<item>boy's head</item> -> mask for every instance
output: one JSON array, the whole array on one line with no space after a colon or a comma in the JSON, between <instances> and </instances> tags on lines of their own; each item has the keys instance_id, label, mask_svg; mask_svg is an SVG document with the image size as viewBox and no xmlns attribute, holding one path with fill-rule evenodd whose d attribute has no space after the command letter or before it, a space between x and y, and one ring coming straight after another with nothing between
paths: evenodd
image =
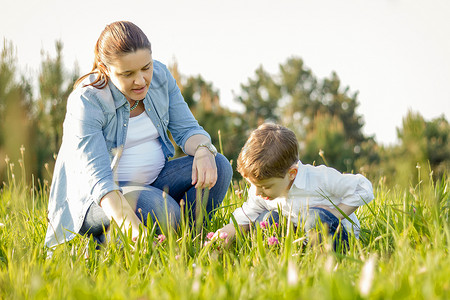
<instances>
[{"instance_id":1,"label":"boy's head","mask_svg":"<svg viewBox=\"0 0 450 300\"><path fill-rule=\"evenodd\" d=\"M237 169L240 174L258 187L258 183L265 183L274 179L286 179L293 180L297 173L296 164L298 160L298 142L294 133L285 127L275 124L265 123L252 132L246 143L240 153L237 162ZM295 174L289 174L287 173L295 168ZM277 182L280 180L274 180Z\"/></svg>"}]
</instances>

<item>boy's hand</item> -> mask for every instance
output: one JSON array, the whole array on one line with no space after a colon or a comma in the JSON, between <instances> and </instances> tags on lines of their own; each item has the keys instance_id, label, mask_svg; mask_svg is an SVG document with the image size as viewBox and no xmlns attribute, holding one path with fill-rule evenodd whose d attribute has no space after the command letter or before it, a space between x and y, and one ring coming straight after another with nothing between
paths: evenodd
<instances>
[{"instance_id":1,"label":"boy's hand","mask_svg":"<svg viewBox=\"0 0 450 300\"><path fill-rule=\"evenodd\" d=\"M231 223L230 223L225 226L217 230L212 236L213 237L208 237L209 241L205 242L205 246L206 245L218 239L223 240L225 245L228 247L232 244L231 243L235 238L236 234L236 230L233 224ZM244 231L248 231L249 230L249 226L248 224L246 225L239 225L239 228Z\"/></svg>"},{"instance_id":2,"label":"boy's hand","mask_svg":"<svg viewBox=\"0 0 450 300\"><path fill-rule=\"evenodd\" d=\"M220 229L219 229L216 231L211 239L211 241L213 241L217 239L223 239L227 245L227 243L228 243L235 238L236 231L235 230L234 225L230 223Z\"/></svg>"}]
</instances>

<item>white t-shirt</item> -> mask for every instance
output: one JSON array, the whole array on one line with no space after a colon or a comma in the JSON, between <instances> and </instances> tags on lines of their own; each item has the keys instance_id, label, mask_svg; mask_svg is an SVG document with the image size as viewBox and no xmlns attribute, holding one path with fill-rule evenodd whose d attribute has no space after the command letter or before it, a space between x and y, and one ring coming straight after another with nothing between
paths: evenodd
<instances>
[{"instance_id":1,"label":"white t-shirt","mask_svg":"<svg viewBox=\"0 0 450 300\"><path fill-rule=\"evenodd\" d=\"M146 184L151 184L157 178L165 163L164 155L162 149L159 139L159 135L155 127L146 112L134 117L130 118L128 128L126 140L121 158L120 159L116 173L118 181L129 181Z\"/></svg>"},{"instance_id":2,"label":"white t-shirt","mask_svg":"<svg viewBox=\"0 0 450 300\"><path fill-rule=\"evenodd\" d=\"M282 215L286 217L291 216L291 221L297 224L300 218L306 214L309 207L320 205L334 207L330 200L336 205L342 203L351 206L361 206L373 200L374 196L371 182L363 176L359 174L343 174L332 168L324 166L319 166L303 165L299 160L297 175L287 197L279 197L272 200L266 200L260 196L256 196L256 188L252 184L248 192L248 199L241 207L236 209L233 214L238 224L244 225L254 221L262 212L281 209ZM360 224L355 214L353 213L348 216L356 225L355 227L346 219L341 220L343 225L349 233L353 232L358 239L360 228Z\"/></svg>"}]
</instances>

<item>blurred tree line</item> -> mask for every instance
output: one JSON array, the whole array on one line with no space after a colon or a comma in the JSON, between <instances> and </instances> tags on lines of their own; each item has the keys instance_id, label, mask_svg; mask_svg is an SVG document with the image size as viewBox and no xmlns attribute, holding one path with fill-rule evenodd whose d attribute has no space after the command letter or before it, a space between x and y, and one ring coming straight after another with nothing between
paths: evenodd
<instances>
[{"instance_id":1,"label":"blurred tree line","mask_svg":"<svg viewBox=\"0 0 450 300\"><path fill-rule=\"evenodd\" d=\"M251 130L264 122L277 122L293 130L300 142L300 158L304 164L326 164L344 172L364 173L372 181L384 180L388 184L414 185L421 180L428 180L431 173L435 180L450 171L450 125L443 115L432 120L426 120L417 112L409 111L403 119L402 127L397 129L399 144L386 146L377 144L374 136L363 135L364 119L357 112L358 102L357 93L342 85L337 74L333 72L328 78L319 79L305 65L301 58L292 57L280 64L277 74L269 74L261 65L246 83L241 83L241 90L234 98L244 107L242 112L231 111L220 104L219 90L201 76L185 76L179 72L177 63L173 62L169 67L177 82L185 99L198 121L211 135L213 142L232 162L234 170L237 156ZM38 75L38 95L33 94L32 79L19 73L13 45L4 40L0 65L0 157L5 158L0 161L0 180L5 181L10 166L9 162L18 163L16 167L42 181L50 179L56 155L60 145L67 98L79 73L76 65L72 71L67 71L62 61L63 45L60 41L55 42L56 56L41 52L42 60ZM177 155L183 154L178 150Z\"/></svg>"}]
</instances>

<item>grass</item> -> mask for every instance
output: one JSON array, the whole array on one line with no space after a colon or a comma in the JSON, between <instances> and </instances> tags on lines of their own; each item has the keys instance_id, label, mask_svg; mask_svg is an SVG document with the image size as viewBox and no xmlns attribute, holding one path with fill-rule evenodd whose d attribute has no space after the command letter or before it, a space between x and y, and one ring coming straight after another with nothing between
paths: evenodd
<instances>
[{"instance_id":1,"label":"grass","mask_svg":"<svg viewBox=\"0 0 450 300\"><path fill-rule=\"evenodd\" d=\"M285 223L276 228L258 229L239 236L234 244L228 248L216 241L205 246L206 234L217 229L226 223L235 207L245 200L246 187L235 188L244 192L239 194L231 187L221 208L216 211L210 222L199 228L191 228L184 224L178 233L166 233L166 239L160 242L152 227L147 228L147 238L132 247L127 236L122 235L116 225L112 231L112 242L98 251L91 239L81 236L57 248L49 260L43 243L47 224L46 215L49 187L47 181L30 186L23 178L17 180L12 166L0 194L0 299L384 299L450 299L450 265L449 250L450 238L449 215L450 209L449 178L434 182L421 182L417 186L388 188L381 181L375 184L375 200L357 210L362 227L360 240L350 239L350 249L344 254L333 252L330 239L316 246L305 246L303 233L290 231ZM268 237L278 237L279 244L267 245ZM19 174L26 170L20 164Z\"/></svg>"}]
</instances>

